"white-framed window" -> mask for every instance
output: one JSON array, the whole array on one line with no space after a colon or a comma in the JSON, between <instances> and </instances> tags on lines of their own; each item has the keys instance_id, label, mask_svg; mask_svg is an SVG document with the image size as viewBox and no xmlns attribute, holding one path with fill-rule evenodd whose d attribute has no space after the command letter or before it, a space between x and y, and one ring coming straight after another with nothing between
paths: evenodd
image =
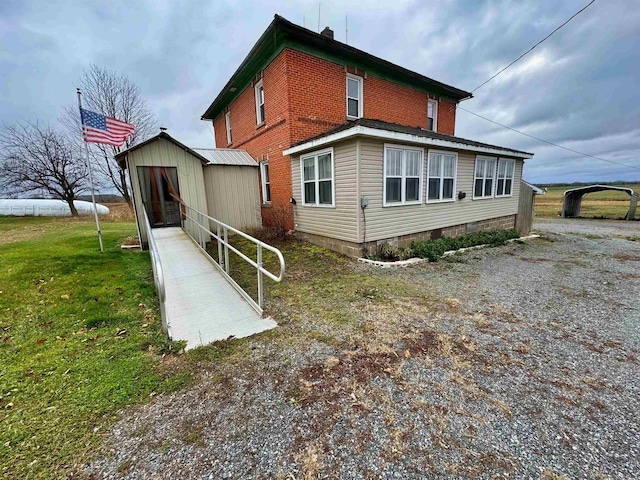
<instances>
[{"instance_id":1,"label":"white-framed window","mask_svg":"<svg viewBox=\"0 0 640 480\"><path fill-rule=\"evenodd\" d=\"M417 204L421 203L422 199L423 153L423 149L397 145L385 144L384 149L384 181L383 192L384 200L383 205L388 206Z\"/></svg>"},{"instance_id":2,"label":"white-framed window","mask_svg":"<svg viewBox=\"0 0 640 480\"><path fill-rule=\"evenodd\" d=\"M257 125L262 125L265 121L265 104L264 106L265 98L263 84L262 79L256 83L254 87L255 91L256 118Z\"/></svg>"},{"instance_id":3,"label":"white-framed window","mask_svg":"<svg viewBox=\"0 0 640 480\"><path fill-rule=\"evenodd\" d=\"M263 203L271 203L270 177L269 176L269 161L265 161L260 163L260 168L262 188L262 193Z\"/></svg>"},{"instance_id":4,"label":"white-framed window","mask_svg":"<svg viewBox=\"0 0 640 480\"><path fill-rule=\"evenodd\" d=\"M229 146L232 142L231 123L231 115L229 110L225 115L225 120L226 130L227 142Z\"/></svg>"},{"instance_id":5,"label":"white-framed window","mask_svg":"<svg viewBox=\"0 0 640 480\"><path fill-rule=\"evenodd\" d=\"M333 148L323 150L302 155L300 158L302 203L306 206L335 207L334 156Z\"/></svg>"},{"instance_id":6,"label":"white-framed window","mask_svg":"<svg viewBox=\"0 0 640 480\"><path fill-rule=\"evenodd\" d=\"M489 198L493 197L493 192L496 163L496 158L477 156L475 165L473 198L478 199Z\"/></svg>"},{"instance_id":7,"label":"white-framed window","mask_svg":"<svg viewBox=\"0 0 640 480\"><path fill-rule=\"evenodd\" d=\"M496 185L496 197L511 196L513 192L513 186L515 167L515 161L512 159L499 159L498 163Z\"/></svg>"},{"instance_id":8,"label":"white-framed window","mask_svg":"<svg viewBox=\"0 0 640 480\"><path fill-rule=\"evenodd\" d=\"M346 81L346 93L347 115L348 118L361 118L363 115L363 81L362 77L350 74L347 74Z\"/></svg>"},{"instance_id":9,"label":"white-framed window","mask_svg":"<svg viewBox=\"0 0 640 480\"><path fill-rule=\"evenodd\" d=\"M437 130L438 101L433 99L428 99L428 103L427 108L428 108L427 115L427 130L436 132Z\"/></svg>"},{"instance_id":10,"label":"white-framed window","mask_svg":"<svg viewBox=\"0 0 640 480\"><path fill-rule=\"evenodd\" d=\"M457 153L453 152L430 150L428 158L427 177L427 194L426 203L449 202L455 201L456 179L458 157Z\"/></svg>"}]
</instances>

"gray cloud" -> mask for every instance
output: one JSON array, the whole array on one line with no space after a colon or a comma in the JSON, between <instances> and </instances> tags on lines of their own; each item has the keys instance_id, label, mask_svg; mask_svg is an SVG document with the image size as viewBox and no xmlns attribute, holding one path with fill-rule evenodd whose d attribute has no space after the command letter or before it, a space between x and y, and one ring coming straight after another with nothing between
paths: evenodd
<instances>
[{"instance_id":1,"label":"gray cloud","mask_svg":"<svg viewBox=\"0 0 640 480\"><path fill-rule=\"evenodd\" d=\"M283 2L264 0L242 4L228 0L207 3L161 1L96 3L31 1L4 1L0 6L0 122L10 123L20 119L57 120L64 105L75 102L74 83L91 62L123 73L139 84L160 121L176 137L192 145L213 146L212 125L198 120L276 13L315 30L317 26L317 1ZM635 0L598 1L515 66L476 92L474 99L463 102L462 107L505 124L577 150L640 167L640 93L637 88L640 71L640 11ZM587 1L473 1L425 2L421 0L399 0L392 2L376 0L344 1L322 0L321 28L330 24L338 40L345 41L345 16L349 16L349 44L459 88L472 89L500 69L582 7ZM536 156L526 164L525 177L535 182L640 179L640 172L593 160L540 143L458 111L457 135L534 152Z\"/></svg>"}]
</instances>

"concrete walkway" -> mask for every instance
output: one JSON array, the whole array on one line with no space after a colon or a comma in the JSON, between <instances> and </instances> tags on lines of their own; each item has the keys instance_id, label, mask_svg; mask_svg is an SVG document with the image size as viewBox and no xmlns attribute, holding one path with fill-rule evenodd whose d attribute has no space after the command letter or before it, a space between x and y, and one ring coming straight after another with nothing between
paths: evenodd
<instances>
[{"instance_id":1,"label":"concrete walkway","mask_svg":"<svg viewBox=\"0 0 640 480\"><path fill-rule=\"evenodd\" d=\"M182 230L178 227L152 229L164 273L166 297L165 308L170 337L174 340L186 340L188 349L226 339L230 336L244 337L277 327L276 322L269 318L262 318L227 281Z\"/></svg>"}]
</instances>

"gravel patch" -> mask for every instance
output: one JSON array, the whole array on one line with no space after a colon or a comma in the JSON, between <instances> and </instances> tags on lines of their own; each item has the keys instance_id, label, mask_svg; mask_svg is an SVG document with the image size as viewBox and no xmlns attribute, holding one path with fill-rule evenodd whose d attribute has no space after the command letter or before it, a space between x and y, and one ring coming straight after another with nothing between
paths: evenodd
<instances>
[{"instance_id":1,"label":"gravel patch","mask_svg":"<svg viewBox=\"0 0 640 480\"><path fill-rule=\"evenodd\" d=\"M409 283L424 290L425 298L392 297L371 293L362 301L351 300L357 325L335 325L337 342L331 341L325 324L326 339L316 338L297 344L268 335L251 339L252 356L207 366L197 385L183 392L155 399L152 403L122 412L122 417L106 440L104 451L78 475L88 478L288 478L541 478L640 479L640 360L640 243L618 238L588 238L578 235L552 233L562 228L546 221L535 225L547 238L457 255L446 261L389 271L354 263L352 272L374 274L391 286ZM306 321L285 323L277 330L294 333L313 329L313 316L302 314Z\"/></svg>"}]
</instances>

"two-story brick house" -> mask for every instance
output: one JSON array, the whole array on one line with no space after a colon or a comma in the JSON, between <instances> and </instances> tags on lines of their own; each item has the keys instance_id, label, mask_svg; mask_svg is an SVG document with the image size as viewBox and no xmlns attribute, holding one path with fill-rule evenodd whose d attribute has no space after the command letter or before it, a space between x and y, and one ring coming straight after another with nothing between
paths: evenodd
<instances>
[{"instance_id":1,"label":"two-story brick house","mask_svg":"<svg viewBox=\"0 0 640 480\"><path fill-rule=\"evenodd\" d=\"M217 148L245 149L260 164L262 215L264 224L283 223L288 230L295 230L310 240L352 255L385 240L402 242L444 234L452 235L479 228L513 227L523 163L531 154L454 137L457 102L472 97L470 93L418 74L333 39L333 32L327 28L320 35L298 26L276 15L273 21L201 118L213 122Z\"/></svg>"}]
</instances>

